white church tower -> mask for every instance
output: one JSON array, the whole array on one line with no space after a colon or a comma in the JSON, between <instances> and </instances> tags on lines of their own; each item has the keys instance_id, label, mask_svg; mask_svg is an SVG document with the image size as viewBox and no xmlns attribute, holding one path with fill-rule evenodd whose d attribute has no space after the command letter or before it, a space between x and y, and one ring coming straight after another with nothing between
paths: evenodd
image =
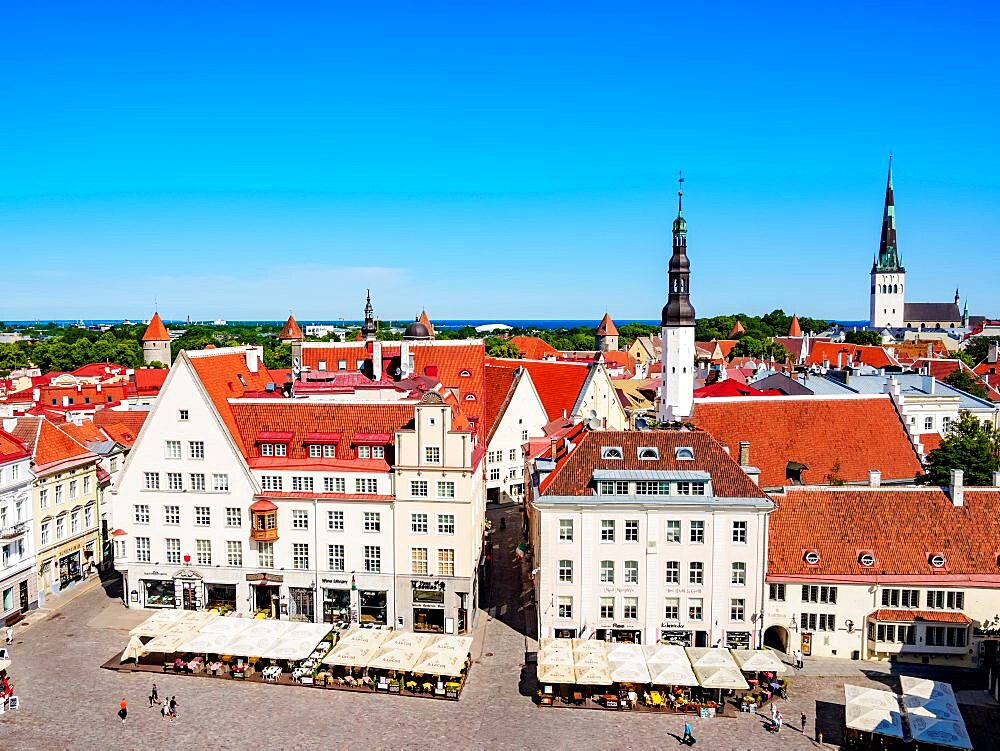
<instances>
[{"instance_id":1,"label":"white church tower","mask_svg":"<svg viewBox=\"0 0 1000 751\"><path fill-rule=\"evenodd\" d=\"M879 250L874 260L871 275L871 291L870 326L875 329L892 328L901 328L905 325L904 314L905 305L904 300L905 269L900 262L897 245L892 174L892 160L890 155L883 219Z\"/></svg>"},{"instance_id":2,"label":"white church tower","mask_svg":"<svg viewBox=\"0 0 1000 751\"><path fill-rule=\"evenodd\" d=\"M678 214L673 224L673 251L668 268L668 301L662 312L662 383L657 417L660 423L683 421L691 415L693 408L695 353L695 312L689 300L690 264L686 254L686 222L682 215L682 191L683 177L679 177Z\"/></svg>"}]
</instances>

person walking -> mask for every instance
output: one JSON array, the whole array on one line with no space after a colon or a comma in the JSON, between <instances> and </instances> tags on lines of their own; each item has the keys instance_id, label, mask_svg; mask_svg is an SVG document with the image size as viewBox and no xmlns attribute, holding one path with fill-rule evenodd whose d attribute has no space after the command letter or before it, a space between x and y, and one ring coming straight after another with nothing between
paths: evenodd
<instances>
[{"instance_id":1,"label":"person walking","mask_svg":"<svg viewBox=\"0 0 1000 751\"><path fill-rule=\"evenodd\" d=\"M804 735L805 731L807 722L807 718L805 713L801 713L800 721L801 725L801 731Z\"/></svg>"},{"instance_id":2,"label":"person walking","mask_svg":"<svg viewBox=\"0 0 1000 751\"><path fill-rule=\"evenodd\" d=\"M688 743L689 740L694 742L691 725L689 721L685 721L684 726L683 736L681 740L682 743Z\"/></svg>"},{"instance_id":3,"label":"person walking","mask_svg":"<svg viewBox=\"0 0 1000 751\"><path fill-rule=\"evenodd\" d=\"M151 691L149 697L149 706L152 707L154 703L158 705L160 702L158 696L158 690L155 681L152 685Z\"/></svg>"},{"instance_id":4,"label":"person walking","mask_svg":"<svg viewBox=\"0 0 1000 751\"><path fill-rule=\"evenodd\" d=\"M177 714L177 708L178 704L175 696L171 696L169 703L169 713L171 720L175 719Z\"/></svg>"},{"instance_id":5,"label":"person walking","mask_svg":"<svg viewBox=\"0 0 1000 751\"><path fill-rule=\"evenodd\" d=\"M169 715L169 708L167 702L163 702L160 707L161 715L162 719L168 719Z\"/></svg>"},{"instance_id":6,"label":"person walking","mask_svg":"<svg viewBox=\"0 0 1000 751\"><path fill-rule=\"evenodd\" d=\"M775 732L779 732L783 722L782 716L779 710L776 714L774 723L775 725Z\"/></svg>"},{"instance_id":7,"label":"person walking","mask_svg":"<svg viewBox=\"0 0 1000 751\"><path fill-rule=\"evenodd\" d=\"M772 723L776 722L777 709L776 704L772 702L770 706L770 710Z\"/></svg>"},{"instance_id":8,"label":"person walking","mask_svg":"<svg viewBox=\"0 0 1000 751\"><path fill-rule=\"evenodd\" d=\"M119 707L118 715L120 718L122 723L125 724L128 712L127 705L128 707L125 697L122 697Z\"/></svg>"},{"instance_id":9,"label":"person walking","mask_svg":"<svg viewBox=\"0 0 1000 751\"><path fill-rule=\"evenodd\" d=\"M803 660L803 655L800 649L796 649L794 653L795 665L796 669L802 669L804 665Z\"/></svg>"},{"instance_id":10,"label":"person walking","mask_svg":"<svg viewBox=\"0 0 1000 751\"><path fill-rule=\"evenodd\" d=\"M14 640L13 635L13 628L9 625L5 627L5 640L7 645L12 645Z\"/></svg>"}]
</instances>

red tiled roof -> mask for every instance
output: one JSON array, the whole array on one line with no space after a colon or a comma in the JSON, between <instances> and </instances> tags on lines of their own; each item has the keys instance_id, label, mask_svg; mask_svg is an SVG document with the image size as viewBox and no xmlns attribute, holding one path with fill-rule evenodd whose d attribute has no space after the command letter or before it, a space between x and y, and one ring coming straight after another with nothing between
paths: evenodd
<instances>
[{"instance_id":1,"label":"red tiled roof","mask_svg":"<svg viewBox=\"0 0 1000 751\"><path fill-rule=\"evenodd\" d=\"M695 389L693 393L695 398L714 397L724 397L751 396L755 397L781 395L780 391L772 389L764 390L757 389L733 379L729 379L711 384Z\"/></svg>"},{"instance_id":2,"label":"red tiled roof","mask_svg":"<svg viewBox=\"0 0 1000 751\"><path fill-rule=\"evenodd\" d=\"M596 335L601 336L618 336L619 334L618 330L607 312L606 311L596 331Z\"/></svg>"},{"instance_id":3,"label":"red tiled roof","mask_svg":"<svg viewBox=\"0 0 1000 751\"><path fill-rule=\"evenodd\" d=\"M724 358L728 358L732 350L738 342L738 340L733 339L731 340L711 340L709 344L718 346L721 353Z\"/></svg>"},{"instance_id":4,"label":"red tiled roof","mask_svg":"<svg viewBox=\"0 0 1000 751\"><path fill-rule=\"evenodd\" d=\"M143 396L152 396L158 394L163 385L169 372L168 368L138 368L133 373L133 382L131 392L136 395Z\"/></svg>"},{"instance_id":5,"label":"red tiled roof","mask_svg":"<svg viewBox=\"0 0 1000 751\"><path fill-rule=\"evenodd\" d=\"M571 416L590 371L591 364L555 361L508 360L489 358L488 364L513 370L523 366L528 372L550 420L554 420L564 415Z\"/></svg>"},{"instance_id":6,"label":"red tiled roof","mask_svg":"<svg viewBox=\"0 0 1000 751\"><path fill-rule=\"evenodd\" d=\"M709 434L699 431L587 431L582 433L575 448L557 463L555 470L543 481L540 490L542 495L565 496L583 496L593 494L592 477L595 469L624 470L699 470L711 473L713 494L717 497L765 498L765 494L742 470L731 456ZM622 447L624 459L619 460L601 459L601 451L604 446ZM660 460L638 460L639 447L655 447L659 449ZM692 447L695 460L676 460L675 449L679 447Z\"/></svg>"},{"instance_id":7,"label":"red tiled roof","mask_svg":"<svg viewBox=\"0 0 1000 751\"><path fill-rule=\"evenodd\" d=\"M607 367L620 368L624 370L627 375L633 375L635 370L636 362L634 357L626 351L623 350L619 351L601 352Z\"/></svg>"},{"instance_id":8,"label":"red tiled roof","mask_svg":"<svg viewBox=\"0 0 1000 751\"><path fill-rule=\"evenodd\" d=\"M151 341L162 342L170 340L169 334L157 311L152 318L143 335L142 342Z\"/></svg>"},{"instance_id":9,"label":"red tiled roof","mask_svg":"<svg viewBox=\"0 0 1000 751\"><path fill-rule=\"evenodd\" d=\"M302 340L304 337L302 330L291 314L287 320L278 336L278 340Z\"/></svg>"},{"instance_id":10,"label":"red tiled roof","mask_svg":"<svg viewBox=\"0 0 1000 751\"><path fill-rule=\"evenodd\" d=\"M42 417L38 434L34 449L34 463L36 467L42 467L72 460L97 459L96 455L61 429Z\"/></svg>"},{"instance_id":11,"label":"red tiled roof","mask_svg":"<svg viewBox=\"0 0 1000 751\"><path fill-rule=\"evenodd\" d=\"M913 479L923 471L905 427L887 394L863 398L775 397L764 399L710 400L696 403L690 422L710 433L737 455L741 441L751 441L750 463L761 470L761 486L774 487L786 485L786 466L790 461L806 465L802 480L807 484L827 484L831 475L846 482L868 481L868 470L880 470L884 481Z\"/></svg>"},{"instance_id":12,"label":"red tiled roof","mask_svg":"<svg viewBox=\"0 0 1000 751\"><path fill-rule=\"evenodd\" d=\"M488 362L485 366L484 377L484 424L485 434L489 437L501 415L509 396L514 383L514 369L498 366Z\"/></svg>"},{"instance_id":13,"label":"red tiled roof","mask_svg":"<svg viewBox=\"0 0 1000 751\"><path fill-rule=\"evenodd\" d=\"M80 377L86 377L90 378L108 376L124 375L126 371L126 367L112 363L88 363L72 371L72 375Z\"/></svg>"},{"instance_id":14,"label":"red tiled roof","mask_svg":"<svg viewBox=\"0 0 1000 751\"><path fill-rule=\"evenodd\" d=\"M61 430L69 435L75 440L82 444L97 443L108 440L108 436L91 420L85 420L79 425L71 423L66 423L60 426Z\"/></svg>"},{"instance_id":15,"label":"red tiled roof","mask_svg":"<svg viewBox=\"0 0 1000 751\"><path fill-rule=\"evenodd\" d=\"M304 442L308 445L330 445L340 443L342 436L340 433L318 432L307 432L304 437Z\"/></svg>"},{"instance_id":16,"label":"red tiled roof","mask_svg":"<svg viewBox=\"0 0 1000 751\"><path fill-rule=\"evenodd\" d=\"M860 362L876 368L900 365L884 347L846 343L827 342L813 341L807 361L807 365L823 365L825 360L829 367L846 367L849 362Z\"/></svg>"},{"instance_id":17,"label":"red tiled roof","mask_svg":"<svg viewBox=\"0 0 1000 751\"><path fill-rule=\"evenodd\" d=\"M973 621L961 612L879 609L868 615L868 619L879 622L914 622L919 621L947 623L969 624Z\"/></svg>"},{"instance_id":18,"label":"red tiled roof","mask_svg":"<svg viewBox=\"0 0 1000 751\"><path fill-rule=\"evenodd\" d=\"M768 577L808 576L857 577L921 576L942 578L950 576L975 577L1000 582L1000 490L965 488L963 506L955 506L943 488L790 488L784 493L771 496L778 506L769 517ZM820 554L820 562L812 567L804 561L804 551L815 549ZM937 553L946 556L946 567L938 570L929 564L930 556ZM858 559L864 551L875 557L875 565L865 568Z\"/></svg>"},{"instance_id":19,"label":"red tiled roof","mask_svg":"<svg viewBox=\"0 0 1000 751\"><path fill-rule=\"evenodd\" d=\"M925 456L931 451L940 447L942 438L941 434L937 433L930 433L926 434L918 435L918 439L923 447Z\"/></svg>"},{"instance_id":20,"label":"red tiled roof","mask_svg":"<svg viewBox=\"0 0 1000 751\"><path fill-rule=\"evenodd\" d=\"M337 371L339 361L345 361L347 371L357 371L357 362L369 360L370 356L364 342L360 341L355 343L325 345L321 347L304 347L302 354L302 365L313 370L319 370L319 361L325 361L327 371Z\"/></svg>"},{"instance_id":21,"label":"red tiled roof","mask_svg":"<svg viewBox=\"0 0 1000 751\"><path fill-rule=\"evenodd\" d=\"M263 512L268 512L277 510L277 506L269 500L265 499L261 499L254 502L250 507L250 511Z\"/></svg>"},{"instance_id":22,"label":"red tiled roof","mask_svg":"<svg viewBox=\"0 0 1000 751\"><path fill-rule=\"evenodd\" d=\"M0 430L0 463L10 462L30 456L27 446L20 439L8 432Z\"/></svg>"},{"instance_id":23,"label":"red tiled roof","mask_svg":"<svg viewBox=\"0 0 1000 751\"><path fill-rule=\"evenodd\" d=\"M423 310L417 320L425 326L432 337L436 334L434 327L429 318L426 310Z\"/></svg>"},{"instance_id":24,"label":"red tiled roof","mask_svg":"<svg viewBox=\"0 0 1000 751\"><path fill-rule=\"evenodd\" d=\"M149 414L149 410L118 410L104 409L96 411L92 419L95 424L106 429L108 426L117 425L127 428L137 436Z\"/></svg>"},{"instance_id":25,"label":"red tiled roof","mask_svg":"<svg viewBox=\"0 0 1000 751\"><path fill-rule=\"evenodd\" d=\"M514 336L509 340L519 351L522 357L531 360L539 360L547 358L554 358L559 356L559 352L551 345L538 337L530 336Z\"/></svg>"},{"instance_id":26,"label":"red tiled roof","mask_svg":"<svg viewBox=\"0 0 1000 751\"><path fill-rule=\"evenodd\" d=\"M219 414L237 443L242 440L227 399L241 396L248 391L264 391L267 384L272 382L269 373L258 359L258 366L256 372L251 372L247 365L247 359L244 351L215 350L206 356L190 356L190 363Z\"/></svg>"},{"instance_id":27,"label":"red tiled roof","mask_svg":"<svg viewBox=\"0 0 1000 751\"><path fill-rule=\"evenodd\" d=\"M790 324L787 336L797 338L803 336L803 332L796 314L793 314Z\"/></svg>"},{"instance_id":28,"label":"red tiled roof","mask_svg":"<svg viewBox=\"0 0 1000 751\"><path fill-rule=\"evenodd\" d=\"M274 443L287 444L293 439L294 435L291 431L269 430L259 432L255 440L256 443Z\"/></svg>"},{"instance_id":29,"label":"red tiled roof","mask_svg":"<svg viewBox=\"0 0 1000 751\"><path fill-rule=\"evenodd\" d=\"M442 385L456 393L463 413L478 424L482 422L484 411L485 349L482 341L474 344L415 344L410 347L414 357L414 369L416 373L424 374L429 366L436 366L438 379ZM470 402L465 398L472 393L476 399Z\"/></svg>"}]
</instances>

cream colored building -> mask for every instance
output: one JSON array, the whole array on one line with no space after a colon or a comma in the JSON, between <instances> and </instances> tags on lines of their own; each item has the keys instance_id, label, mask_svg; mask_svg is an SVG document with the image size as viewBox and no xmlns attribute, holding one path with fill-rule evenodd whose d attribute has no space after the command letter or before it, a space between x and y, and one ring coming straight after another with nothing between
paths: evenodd
<instances>
[{"instance_id":1,"label":"cream colored building","mask_svg":"<svg viewBox=\"0 0 1000 751\"><path fill-rule=\"evenodd\" d=\"M486 370L487 423L493 414L492 425L487 424L486 479L487 498L492 501L500 501L504 496L519 499L524 493L524 459L523 446L529 439L543 436L545 426L549 421L543 405L527 369L513 371L488 364Z\"/></svg>"},{"instance_id":2,"label":"cream colored building","mask_svg":"<svg viewBox=\"0 0 1000 751\"><path fill-rule=\"evenodd\" d=\"M38 599L31 492L33 477L30 470L30 454L23 442L4 430L0 430L0 549L2 555L0 565L0 626L16 622L29 610L36 607Z\"/></svg>"}]
</instances>

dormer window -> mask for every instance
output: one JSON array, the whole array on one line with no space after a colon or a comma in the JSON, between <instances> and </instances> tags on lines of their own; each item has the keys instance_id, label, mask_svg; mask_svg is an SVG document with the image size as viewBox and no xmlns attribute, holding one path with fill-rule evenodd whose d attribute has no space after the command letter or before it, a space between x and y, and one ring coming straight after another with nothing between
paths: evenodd
<instances>
[{"instance_id":1,"label":"dormer window","mask_svg":"<svg viewBox=\"0 0 1000 751\"><path fill-rule=\"evenodd\" d=\"M262 443L260 446L260 455L263 457L269 457L274 456L279 457L283 457L287 455L287 445L283 444Z\"/></svg>"},{"instance_id":2,"label":"dormer window","mask_svg":"<svg viewBox=\"0 0 1000 751\"><path fill-rule=\"evenodd\" d=\"M674 452L675 456L675 460L684 461L691 461L695 459L693 448L689 447L677 447Z\"/></svg>"},{"instance_id":3,"label":"dormer window","mask_svg":"<svg viewBox=\"0 0 1000 751\"><path fill-rule=\"evenodd\" d=\"M820 561L820 555L818 550L812 549L804 552L803 560L809 565L818 565Z\"/></svg>"},{"instance_id":4,"label":"dormer window","mask_svg":"<svg viewBox=\"0 0 1000 751\"><path fill-rule=\"evenodd\" d=\"M862 552L859 556L858 561L863 567L870 568L874 566L876 562L876 560L873 554L869 552Z\"/></svg>"},{"instance_id":5,"label":"dormer window","mask_svg":"<svg viewBox=\"0 0 1000 751\"><path fill-rule=\"evenodd\" d=\"M947 561L945 556L941 553L933 553L929 558L929 562L932 567L937 568L942 568L946 565Z\"/></svg>"},{"instance_id":6,"label":"dormer window","mask_svg":"<svg viewBox=\"0 0 1000 751\"><path fill-rule=\"evenodd\" d=\"M638 460L656 460L660 459L658 449L654 447L640 447L638 450Z\"/></svg>"},{"instance_id":7,"label":"dormer window","mask_svg":"<svg viewBox=\"0 0 1000 751\"><path fill-rule=\"evenodd\" d=\"M460 377L471 377L471 372L468 370L462 370L459 374Z\"/></svg>"},{"instance_id":8,"label":"dormer window","mask_svg":"<svg viewBox=\"0 0 1000 751\"><path fill-rule=\"evenodd\" d=\"M466 395L465 400L468 401L474 401L477 399L476 398L475 394L471 393L470 393Z\"/></svg>"},{"instance_id":9,"label":"dormer window","mask_svg":"<svg viewBox=\"0 0 1000 751\"><path fill-rule=\"evenodd\" d=\"M258 434L256 441L259 447L260 456L265 457L283 457L287 456L287 448L293 437L294 433L283 431L264 431Z\"/></svg>"},{"instance_id":10,"label":"dormer window","mask_svg":"<svg viewBox=\"0 0 1000 751\"><path fill-rule=\"evenodd\" d=\"M623 451L621 447L607 446L601 447L601 460L619 460L623 459Z\"/></svg>"}]
</instances>

